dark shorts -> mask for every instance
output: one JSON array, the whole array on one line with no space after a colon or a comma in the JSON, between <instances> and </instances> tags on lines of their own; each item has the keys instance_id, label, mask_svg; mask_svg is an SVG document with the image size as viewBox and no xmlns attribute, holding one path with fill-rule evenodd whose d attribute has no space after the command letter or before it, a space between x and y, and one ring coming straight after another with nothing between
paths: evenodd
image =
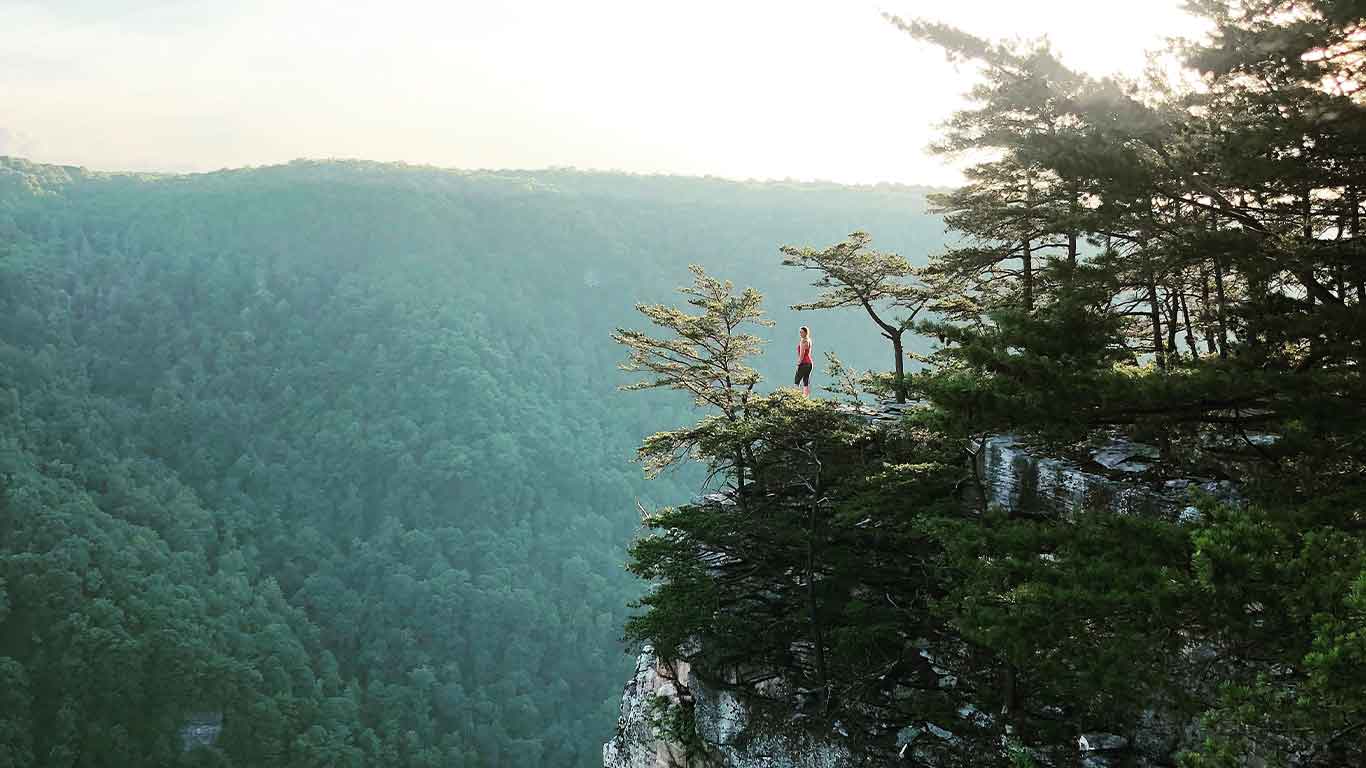
<instances>
[{"instance_id":1,"label":"dark shorts","mask_svg":"<svg viewBox=\"0 0 1366 768\"><path fill-rule=\"evenodd\" d=\"M802 363L797 366L796 373L794 379L794 385L810 386L810 376L812 369L812 363Z\"/></svg>"}]
</instances>

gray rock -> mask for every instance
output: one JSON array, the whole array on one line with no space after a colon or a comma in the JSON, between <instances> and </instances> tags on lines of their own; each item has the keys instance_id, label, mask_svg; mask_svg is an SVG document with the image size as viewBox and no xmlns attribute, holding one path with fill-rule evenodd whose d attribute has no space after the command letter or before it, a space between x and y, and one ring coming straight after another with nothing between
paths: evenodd
<instances>
[{"instance_id":1,"label":"gray rock","mask_svg":"<svg viewBox=\"0 0 1366 768\"><path fill-rule=\"evenodd\" d=\"M1105 468L1116 471L1130 473L1143 472L1150 468L1159 455L1157 449L1152 446L1116 438L1091 451L1091 458Z\"/></svg>"},{"instance_id":2,"label":"gray rock","mask_svg":"<svg viewBox=\"0 0 1366 768\"><path fill-rule=\"evenodd\" d=\"M925 732L921 729L913 726L907 726L898 731L896 738L896 747L902 748L911 744Z\"/></svg>"},{"instance_id":3,"label":"gray rock","mask_svg":"<svg viewBox=\"0 0 1366 768\"><path fill-rule=\"evenodd\" d=\"M1078 740L1078 748L1083 752L1096 752L1117 751L1127 749L1129 745L1128 739L1115 734L1101 733L1090 733L1081 735Z\"/></svg>"},{"instance_id":4,"label":"gray rock","mask_svg":"<svg viewBox=\"0 0 1366 768\"><path fill-rule=\"evenodd\" d=\"M211 747L216 743L222 729L223 721L223 716L221 712L198 712L190 714L179 732L182 745L182 751L188 752L201 747Z\"/></svg>"},{"instance_id":5,"label":"gray rock","mask_svg":"<svg viewBox=\"0 0 1366 768\"><path fill-rule=\"evenodd\" d=\"M951 742L957 741L957 737L951 732L932 723L926 723L926 730L934 736L944 741Z\"/></svg>"},{"instance_id":6,"label":"gray rock","mask_svg":"<svg viewBox=\"0 0 1366 768\"><path fill-rule=\"evenodd\" d=\"M959 716L976 726L983 728L988 728L992 726L994 719L991 715L983 712L970 703L961 706L957 711Z\"/></svg>"},{"instance_id":7,"label":"gray rock","mask_svg":"<svg viewBox=\"0 0 1366 768\"><path fill-rule=\"evenodd\" d=\"M648 646L637 658L635 674L625 687L622 698L620 715L614 737L603 746L603 763L606 768L656 768L660 748L659 741L650 722L650 710L657 689L664 681L657 673L657 661Z\"/></svg>"},{"instance_id":8,"label":"gray rock","mask_svg":"<svg viewBox=\"0 0 1366 768\"><path fill-rule=\"evenodd\" d=\"M1121 514L1154 514L1174 519L1178 504L1184 502L1184 495L1176 491L1157 491L1142 483L1110 477L1083 469L1070 461L1039 455L1014 436L995 436L987 439L978 460L988 498L987 503L1021 515L1060 515L1067 519L1085 508L1106 508ZM1135 450L1119 451L1132 456Z\"/></svg>"},{"instance_id":9,"label":"gray rock","mask_svg":"<svg viewBox=\"0 0 1366 768\"><path fill-rule=\"evenodd\" d=\"M1174 716L1171 709L1160 705L1146 709L1140 715L1139 726L1135 732L1132 748L1142 756L1160 761L1169 759L1171 755L1178 751L1183 743L1198 743L1200 737L1198 717L1185 722Z\"/></svg>"},{"instance_id":10,"label":"gray rock","mask_svg":"<svg viewBox=\"0 0 1366 768\"><path fill-rule=\"evenodd\" d=\"M706 703L695 710L698 732L702 739L709 743L726 746L733 745L746 728L749 718L749 713L739 700L731 693L726 691L718 691L713 695L708 697Z\"/></svg>"},{"instance_id":11,"label":"gray rock","mask_svg":"<svg viewBox=\"0 0 1366 768\"><path fill-rule=\"evenodd\" d=\"M757 723L745 703L731 691L710 685L692 673L685 663L677 666L679 681L691 694L696 735L704 745L709 766L717 768L842 768L861 764L843 743L843 738L834 731L830 737L816 738L801 725L789 718L784 726ZM686 756L681 746L667 741L651 726L651 702L661 697L676 698L677 690L673 682L660 674L660 664L648 647L637 659L636 674L624 689L616 734L603 747L603 768L662 768L672 763L684 764Z\"/></svg>"}]
</instances>

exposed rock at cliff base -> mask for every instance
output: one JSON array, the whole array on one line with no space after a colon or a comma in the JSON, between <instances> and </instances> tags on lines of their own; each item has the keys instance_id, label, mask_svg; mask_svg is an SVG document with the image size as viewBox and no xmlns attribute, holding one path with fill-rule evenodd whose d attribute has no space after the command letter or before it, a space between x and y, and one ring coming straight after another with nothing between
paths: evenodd
<instances>
[{"instance_id":1,"label":"exposed rock at cliff base","mask_svg":"<svg viewBox=\"0 0 1366 768\"><path fill-rule=\"evenodd\" d=\"M603 747L604 768L818 768L838 768L871 764L851 753L839 734L832 732L828 738L817 738L796 718L778 726L755 716L754 710L721 685L710 685L692 672L685 663L672 668L662 663L648 647L638 655L635 674L624 690L616 733ZM669 739L659 730L657 713L679 705L684 691L690 700L698 744L690 751Z\"/></svg>"}]
</instances>

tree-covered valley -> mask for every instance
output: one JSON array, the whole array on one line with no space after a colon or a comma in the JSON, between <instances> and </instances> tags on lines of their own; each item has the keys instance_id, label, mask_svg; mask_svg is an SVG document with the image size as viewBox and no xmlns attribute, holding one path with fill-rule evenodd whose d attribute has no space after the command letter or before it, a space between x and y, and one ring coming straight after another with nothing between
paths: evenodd
<instances>
[{"instance_id":1,"label":"tree-covered valley","mask_svg":"<svg viewBox=\"0 0 1366 768\"><path fill-rule=\"evenodd\" d=\"M701 476L686 470L646 484L631 457L642 436L689 417L683 398L619 395L613 328L635 322L635 301L667 299L694 263L767 291L776 325L761 392L787 382L798 322L812 324L818 353L832 349L853 366L889 368L891 354L857 314L796 317L782 307L801 299L808 278L780 267L779 245L828 244L861 227L876 232L878 245L914 256L938 246L944 235L918 188L736 182L565 171L474 173L356 162L315 162L186 176L108 174L0 158L0 765L470 766L597 765L630 660L622 651L622 626L643 586L623 568L639 509L690 499ZM184 751L180 730L204 712L222 720L214 748Z\"/></svg>"}]
</instances>

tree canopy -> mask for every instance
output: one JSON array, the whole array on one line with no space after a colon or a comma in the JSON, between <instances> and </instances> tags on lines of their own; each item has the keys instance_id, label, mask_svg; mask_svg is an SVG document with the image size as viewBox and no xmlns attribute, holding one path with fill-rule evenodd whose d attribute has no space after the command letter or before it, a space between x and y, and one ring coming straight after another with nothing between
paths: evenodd
<instances>
[{"instance_id":1,"label":"tree canopy","mask_svg":"<svg viewBox=\"0 0 1366 768\"><path fill-rule=\"evenodd\" d=\"M103 174L0 157L0 766L598 766L631 662L622 652L623 623L641 587L622 567L641 504L685 496L699 473L681 469L647 484L629 461L638 437L684 419L691 403L676 392L647 392L626 403L615 397L613 329L632 322L632 299L664 300L687 263L722 264L760 276L781 237L836 238L855 220L873 218L902 245L938 237L933 218L906 218L925 190L741 183L569 172L469 173L374 163L322 162L184 176ZM180 730L200 720L222 724L215 744L185 752ZM795 300L801 283L779 274L764 287ZM866 361L882 344L852 338L843 352Z\"/></svg>"},{"instance_id":2,"label":"tree canopy","mask_svg":"<svg viewBox=\"0 0 1366 768\"><path fill-rule=\"evenodd\" d=\"M1199 741L1176 733L1160 757L1191 766L1232 766L1264 761L1319 766L1356 765L1366 758L1363 585L1366 581L1366 400L1361 371L1366 347L1366 261L1360 225L1366 95L1360 84L1366 17L1360 4L1327 0L1213 0L1189 5L1212 24L1211 36L1174 47L1199 83L1097 80L1068 70L1045 43L994 43L927 20L890 19L913 37L981 69L971 106L949 122L940 151L983 156L960 189L931 198L956 239L919 270L932 313L913 328L938 343L905 385L915 403L895 428L872 428L847 407L774 397L723 432L757 447L754 487L660 510L648 520L656 533L632 546L632 570L658 583L627 630L736 685L762 707L819 690L821 728L838 719L867 748L891 750L898 727L916 726L916 757L946 764L1075 759L1078 733L1152 734L1155 717L1201 725ZM1093 498L1061 512L993 504L985 491L983 447L992 434L1010 434L1041 452L1093 468L1086 447L1122 436L1152 445L1152 465L1129 483L1140 489L1235 484L1236 499L1193 492L1182 510L1128 516ZM869 290L907 265L870 252L862 234L826 250L784 248L785 263L818 271L821 294L794 307L863 306Z\"/></svg>"}]
</instances>

